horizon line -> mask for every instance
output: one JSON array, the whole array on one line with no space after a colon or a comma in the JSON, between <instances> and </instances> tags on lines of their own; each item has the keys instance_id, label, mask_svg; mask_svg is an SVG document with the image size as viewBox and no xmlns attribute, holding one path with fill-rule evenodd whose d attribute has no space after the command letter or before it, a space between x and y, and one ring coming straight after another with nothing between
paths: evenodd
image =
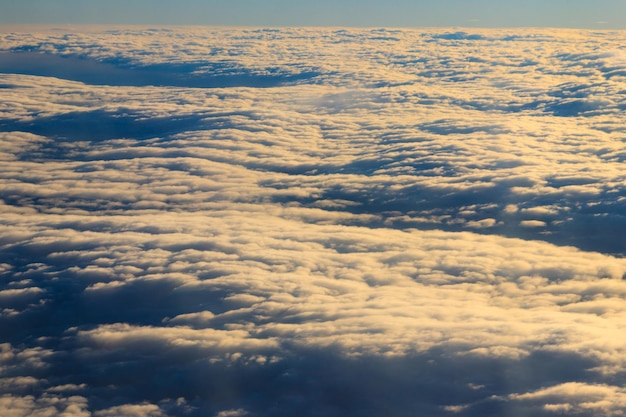
<instances>
[{"instance_id":1,"label":"horizon line","mask_svg":"<svg viewBox=\"0 0 626 417\"><path fill-rule=\"evenodd\" d=\"M373 29L396 30L417 30L440 29L483 30L560 30L587 31L611 31L626 32L626 28L617 28L609 27L603 28L585 27L563 26L479 26L445 25L403 26L369 25L257 25L241 24L243 25L223 24L163 23L4 23L0 22L0 29L11 28L22 28L27 27L32 28L63 29L75 27L82 28L114 28L125 27L148 28L160 27L161 28L191 28L191 27L202 28L247 29L347 29L362 30Z\"/></svg>"}]
</instances>

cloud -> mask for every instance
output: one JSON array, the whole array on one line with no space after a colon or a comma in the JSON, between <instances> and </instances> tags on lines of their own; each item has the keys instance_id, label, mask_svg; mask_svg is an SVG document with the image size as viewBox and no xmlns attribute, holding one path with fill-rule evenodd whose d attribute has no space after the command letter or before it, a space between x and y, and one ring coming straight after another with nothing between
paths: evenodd
<instances>
[{"instance_id":1,"label":"cloud","mask_svg":"<svg viewBox=\"0 0 626 417\"><path fill-rule=\"evenodd\" d=\"M227 65L218 64L182 65L170 64L149 65L138 67L131 67L124 61L115 65L111 62L104 62L67 56L36 52L26 51L0 53L0 71L8 73L33 75L66 79L93 85L118 86L165 86L199 88L219 88L245 86L262 87L271 87L310 79L322 74L311 71L297 74L283 73L248 73L246 68L232 68Z\"/></svg>"},{"instance_id":2,"label":"cloud","mask_svg":"<svg viewBox=\"0 0 626 417\"><path fill-rule=\"evenodd\" d=\"M617 387L604 385L592 385L572 382L551 387L528 393L512 395L513 400L525 402L532 402L536 401L543 406L543 410L557 412L565 412L575 414L587 414L620 415L626 405L626 396L623 389Z\"/></svg>"},{"instance_id":3,"label":"cloud","mask_svg":"<svg viewBox=\"0 0 626 417\"><path fill-rule=\"evenodd\" d=\"M0 35L2 102L0 106L0 186L0 323L5 340L0 347L0 415L82 416L360 416L412 414L478 416L525 414L618 415L623 406L626 269L624 240L623 107L619 37L613 32L502 30L451 31L286 29L272 30L192 28L122 29L76 33L20 33ZM22 70L34 62L52 63L35 72Z\"/></svg>"},{"instance_id":4,"label":"cloud","mask_svg":"<svg viewBox=\"0 0 626 417\"><path fill-rule=\"evenodd\" d=\"M524 220L519 223L523 227L531 228L544 227L547 225L546 222L537 220Z\"/></svg>"},{"instance_id":5,"label":"cloud","mask_svg":"<svg viewBox=\"0 0 626 417\"><path fill-rule=\"evenodd\" d=\"M95 417L113 417L122 415L132 417L161 417L165 415L158 406L150 404L141 404L137 405L126 405L118 406L96 412Z\"/></svg>"},{"instance_id":6,"label":"cloud","mask_svg":"<svg viewBox=\"0 0 626 417\"><path fill-rule=\"evenodd\" d=\"M39 399L32 396L18 397L7 395L0 396L0 410L8 417L16 417L55 415L73 417L89 417L90 414L87 408L87 400L82 397L61 398L54 396L43 396Z\"/></svg>"}]
</instances>

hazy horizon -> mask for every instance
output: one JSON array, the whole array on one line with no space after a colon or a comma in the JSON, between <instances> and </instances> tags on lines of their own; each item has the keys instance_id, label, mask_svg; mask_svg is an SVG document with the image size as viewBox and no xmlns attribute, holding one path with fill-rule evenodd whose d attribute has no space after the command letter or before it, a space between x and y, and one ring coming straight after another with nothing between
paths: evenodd
<instances>
[{"instance_id":1,"label":"hazy horizon","mask_svg":"<svg viewBox=\"0 0 626 417\"><path fill-rule=\"evenodd\" d=\"M252 0L218 1L183 0L174 3L163 0L142 0L126 1L116 0L87 2L76 0L59 0L55 1L29 0L16 1L0 0L0 24L114 24L165 25L212 25L267 27L378 27L401 28L456 27L542 27L608 29L626 29L626 24L623 17L626 13L626 3L620 0L604 0L600 2L585 0L556 0L548 2L541 0L446 0L437 2L401 0L382 2L375 0L356 1L352 0L341 1L321 0L315 2L276 0L260 2Z\"/></svg>"}]
</instances>

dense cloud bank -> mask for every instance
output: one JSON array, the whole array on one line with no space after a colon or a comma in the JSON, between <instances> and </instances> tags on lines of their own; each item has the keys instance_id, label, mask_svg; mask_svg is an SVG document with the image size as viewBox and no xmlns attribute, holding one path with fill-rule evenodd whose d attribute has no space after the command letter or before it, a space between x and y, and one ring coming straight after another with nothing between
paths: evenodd
<instances>
[{"instance_id":1,"label":"dense cloud bank","mask_svg":"<svg viewBox=\"0 0 626 417\"><path fill-rule=\"evenodd\" d=\"M271 30L194 28L159 30L137 28L69 33L60 29L29 33L3 33L0 40L0 415L110 417L241 416L620 416L626 409L626 216L625 160L626 58L623 32L539 31Z\"/></svg>"}]
</instances>

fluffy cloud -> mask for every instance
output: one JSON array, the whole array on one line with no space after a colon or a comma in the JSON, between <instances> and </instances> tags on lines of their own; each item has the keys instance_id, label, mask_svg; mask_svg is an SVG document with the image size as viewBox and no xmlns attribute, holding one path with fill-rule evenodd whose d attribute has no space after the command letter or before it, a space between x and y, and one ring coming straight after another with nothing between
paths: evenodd
<instances>
[{"instance_id":1,"label":"fluffy cloud","mask_svg":"<svg viewBox=\"0 0 626 417\"><path fill-rule=\"evenodd\" d=\"M5 341L0 347L0 409L3 415L128 416L446 415L493 416L507 413L617 415L623 411L626 299L624 245L623 100L625 61L620 58L621 34L608 32L550 31L449 31L280 29L264 30L196 28L159 30L136 29L1 34L0 173L0 323Z\"/></svg>"}]
</instances>

